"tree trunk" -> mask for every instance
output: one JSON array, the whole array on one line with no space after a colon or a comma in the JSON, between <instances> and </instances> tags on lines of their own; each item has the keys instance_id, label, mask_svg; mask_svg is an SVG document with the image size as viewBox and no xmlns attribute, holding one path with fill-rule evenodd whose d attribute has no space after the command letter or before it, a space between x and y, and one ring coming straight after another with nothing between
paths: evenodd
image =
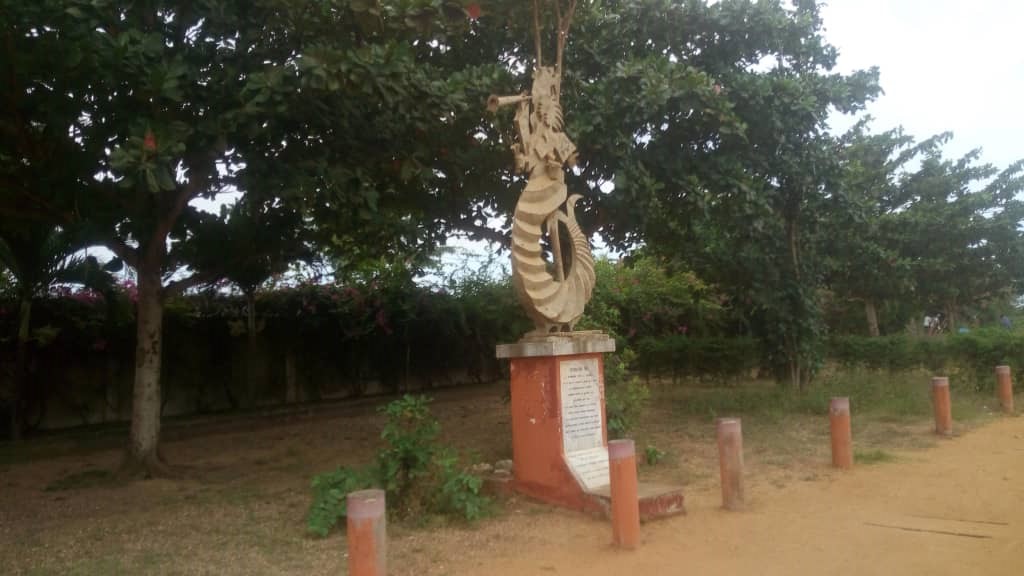
<instances>
[{"instance_id":1,"label":"tree trunk","mask_svg":"<svg viewBox=\"0 0 1024 576\"><path fill-rule=\"evenodd\" d=\"M945 308L946 320L947 328L950 334L957 334L957 309L955 303L948 303Z\"/></svg>"},{"instance_id":2,"label":"tree trunk","mask_svg":"<svg viewBox=\"0 0 1024 576\"><path fill-rule=\"evenodd\" d=\"M104 422L115 422L119 420L121 416L120 372L117 357L108 344L108 348L105 352L106 357L106 382L104 390L105 394Z\"/></svg>"},{"instance_id":3,"label":"tree trunk","mask_svg":"<svg viewBox=\"0 0 1024 576\"><path fill-rule=\"evenodd\" d=\"M869 333L870 337L878 337L880 334L877 311L875 304L873 300L865 300L864 303Z\"/></svg>"},{"instance_id":4,"label":"tree trunk","mask_svg":"<svg viewBox=\"0 0 1024 576\"><path fill-rule=\"evenodd\" d=\"M132 474L139 473L147 478L167 472L158 452L161 420L161 388L162 318L163 313L162 284L158 266L152 267L139 265L138 278L136 365L133 393L132 416L129 446L124 468Z\"/></svg>"},{"instance_id":5,"label":"tree trunk","mask_svg":"<svg viewBox=\"0 0 1024 576\"><path fill-rule=\"evenodd\" d=\"M256 383L259 365L258 360L258 347L255 304L255 290L246 291L247 323L246 375L243 391L243 402L245 407L250 408L256 406Z\"/></svg>"},{"instance_id":6,"label":"tree trunk","mask_svg":"<svg viewBox=\"0 0 1024 576\"><path fill-rule=\"evenodd\" d=\"M806 384L805 380L800 377L803 373L799 342L800 337L798 331L795 336L786 337L786 350L788 358L788 366L790 374L791 385L802 392ZM798 214L791 214L786 217L787 225L787 236L789 247L790 264L795 284L800 285L801 281L800 260L797 221ZM795 317L803 312L803 303L797 303L790 311Z\"/></svg>"},{"instance_id":7,"label":"tree trunk","mask_svg":"<svg viewBox=\"0 0 1024 576\"><path fill-rule=\"evenodd\" d=\"M806 381L802 377L804 373L801 366L801 361L797 352L792 351L788 362L788 366L790 374L791 386L796 389L802 392L805 390Z\"/></svg>"},{"instance_id":8,"label":"tree trunk","mask_svg":"<svg viewBox=\"0 0 1024 576\"><path fill-rule=\"evenodd\" d=\"M300 397L299 395L296 368L296 361L294 349L289 348L286 352L285 363L285 373L286 391L285 400L286 404L293 404L299 401Z\"/></svg>"},{"instance_id":9,"label":"tree trunk","mask_svg":"<svg viewBox=\"0 0 1024 576\"><path fill-rule=\"evenodd\" d=\"M22 434L22 416L20 410L22 401L29 379L29 357L28 352L31 320L32 304L32 297L23 297L20 304L15 373L13 383L10 417L10 432L12 441L20 441Z\"/></svg>"}]
</instances>

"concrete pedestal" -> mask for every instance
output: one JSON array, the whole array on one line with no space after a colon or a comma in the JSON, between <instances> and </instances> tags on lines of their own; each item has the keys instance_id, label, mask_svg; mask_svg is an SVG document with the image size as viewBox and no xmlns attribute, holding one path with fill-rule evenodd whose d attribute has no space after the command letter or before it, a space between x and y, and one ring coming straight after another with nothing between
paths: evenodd
<instances>
[{"instance_id":1,"label":"concrete pedestal","mask_svg":"<svg viewBox=\"0 0 1024 576\"><path fill-rule=\"evenodd\" d=\"M604 378L604 354L615 351L615 341L602 333L579 332L531 339L497 346L497 357L510 359L513 456L513 490L539 500L572 509L600 513L608 513L609 473ZM681 488L653 490L641 483L641 508L645 519L684 512Z\"/></svg>"}]
</instances>

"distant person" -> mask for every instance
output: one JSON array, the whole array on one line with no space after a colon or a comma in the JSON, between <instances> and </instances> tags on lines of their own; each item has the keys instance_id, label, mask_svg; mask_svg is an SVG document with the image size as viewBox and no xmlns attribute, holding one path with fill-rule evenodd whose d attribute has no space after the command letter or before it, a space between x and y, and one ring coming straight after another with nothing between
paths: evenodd
<instances>
[{"instance_id":1,"label":"distant person","mask_svg":"<svg viewBox=\"0 0 1024 576\"><path fill-rule=\"evenodd\" d=\"M1002 327L1008 330L1012 329L1012 322L1008 316L1004 314L1000 319L1000 323Z\"/></svg>"}]
</instances>

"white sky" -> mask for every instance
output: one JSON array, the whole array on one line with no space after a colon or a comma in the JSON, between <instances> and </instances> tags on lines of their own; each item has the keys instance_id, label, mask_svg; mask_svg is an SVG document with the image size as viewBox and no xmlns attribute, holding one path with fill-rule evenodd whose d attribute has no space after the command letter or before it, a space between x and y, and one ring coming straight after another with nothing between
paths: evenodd
<instances>
[{"instance_id":1,"label":"white sky","mask_svg":"<svg viewBox=\"0 0 1024 576\"><path fill-rule=\"evenodd\" d=\"M983 148L983 160L1002 168L1024 157L1024 0L831 0L822 12L828 41L840 51L839 70L845 72L877 65L880 69L880 82L885 93L866 109L875 119L872 130L881 131L901 125L919 141L943 131L953 131L954 139L946 147L948 157L958 157L974 148ZM833 119L834 128L843 129L853 123L849 119Z\"/></svg>"}]
</instances>

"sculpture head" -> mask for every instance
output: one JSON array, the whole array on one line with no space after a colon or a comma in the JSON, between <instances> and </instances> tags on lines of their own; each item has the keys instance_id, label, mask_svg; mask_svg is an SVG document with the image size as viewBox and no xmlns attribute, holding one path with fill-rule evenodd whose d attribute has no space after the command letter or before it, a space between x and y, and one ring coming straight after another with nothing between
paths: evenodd
<instances>
[{"instance_id":1,"label":"sculpture head","mask_svg":"<svg viewBox=\"0 0 1024 576\"><path fill-rule=\"evenodd\" d=\"M546 67L542 66L536 68L531 93L531 102L535 116L540 122L557 130L562 130L562 113L560 103L560 77L559 70L555 67Z\"/></svg>"}]
</instances>

